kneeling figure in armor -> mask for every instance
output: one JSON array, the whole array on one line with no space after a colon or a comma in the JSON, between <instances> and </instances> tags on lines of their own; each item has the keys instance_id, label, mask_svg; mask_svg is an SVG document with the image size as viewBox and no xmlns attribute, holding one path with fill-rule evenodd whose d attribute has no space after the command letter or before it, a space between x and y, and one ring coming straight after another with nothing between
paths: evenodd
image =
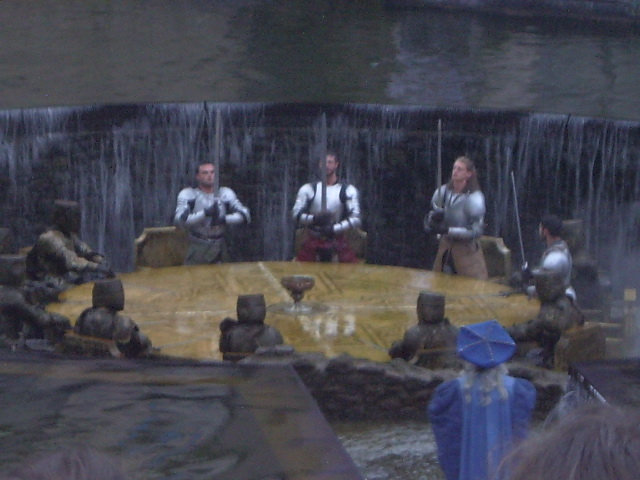
<instances>
[{"instance_id":1,"label":"kneeling figure in armor","mask_svg":"<svg viewBox=\"0 0 640 480\"><path fill-rule=\"evenodd\" d=\"M534 318L527 321L507 328L508 332L516 342L536 342L540 348L532 350L528 355L538 365L553 369L554 361L555 345L565 331L573 327L584 324L584 317L573 301L566 293L566 282L562 273L545 270L534 270L532 273L537 295L541 303L539 312Z\"/></svg>"}]
</instances>

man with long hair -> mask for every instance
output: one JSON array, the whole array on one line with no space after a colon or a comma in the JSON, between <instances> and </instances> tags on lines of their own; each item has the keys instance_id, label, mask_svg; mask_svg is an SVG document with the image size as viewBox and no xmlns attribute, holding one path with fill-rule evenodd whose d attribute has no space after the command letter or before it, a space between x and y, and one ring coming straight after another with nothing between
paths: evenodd
<instances>
[{"instance_id":1,"label":"man with long hair","mask_svg":"<svg viewBox=\"0 0 640 480\"><path fill-rule=\"evenodd\" d=\"M438 235L439 245L433 268L434 271L464 275L480 279L488 279L488 273L483 253L478 239L483 234L485 213L486 209L484 196L479 187L476 169L472 161L466 155L455 159L450 181L437 189L432 196L431 209L425 218L424 225L426 232Z\"/></svg>"}]
</instances>

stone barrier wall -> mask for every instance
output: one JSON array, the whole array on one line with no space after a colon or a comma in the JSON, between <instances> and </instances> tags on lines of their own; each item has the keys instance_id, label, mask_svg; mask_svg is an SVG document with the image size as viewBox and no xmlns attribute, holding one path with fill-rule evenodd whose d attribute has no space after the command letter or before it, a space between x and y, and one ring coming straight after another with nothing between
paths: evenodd
<instances>
[{"instance_id":1,"label":"stone barrier wall","mask_svg":"<svg viewBox=\"0 0 640 480\"><path fill-rule=\"evenodd\" d=\"M457 377L460 371L453 369L431 370L412 365L400 359L395 359L387 363L379 363L343 355L330 359L320 354L279 353L272 351L259 352L241 361L245 363L290 363L314 398L329 421L362 420L411 420L424 421L426 417L426 408L433 392L440 383ZM528 379L535 385L537 392L535 415L537 419L544 419L565 393L568 377L566 373L552 371L511 363L508 368L511 375Z\"/></svg>"}]
</instances>

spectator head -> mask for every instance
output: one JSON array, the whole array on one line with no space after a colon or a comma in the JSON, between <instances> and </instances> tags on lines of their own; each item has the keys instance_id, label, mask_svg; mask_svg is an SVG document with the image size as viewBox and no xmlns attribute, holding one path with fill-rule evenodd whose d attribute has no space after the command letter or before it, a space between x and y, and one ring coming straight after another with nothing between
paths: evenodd
<instances>
[{"instance_id":1,"label":"spectator head","mask_svg":"<svg viewBox=\"0 0 640 480\"><path fill-rule=\"evenodd\" d=\"M508 479L513 480L525 480L543 478L547 480L600 480L605 479L632 480L637 478L640 470L640 413L635 409L594 402L579 408L552 425L549 429L530 437L505 459L501 468L509 472Z\"/></svg>"}]
</instances>

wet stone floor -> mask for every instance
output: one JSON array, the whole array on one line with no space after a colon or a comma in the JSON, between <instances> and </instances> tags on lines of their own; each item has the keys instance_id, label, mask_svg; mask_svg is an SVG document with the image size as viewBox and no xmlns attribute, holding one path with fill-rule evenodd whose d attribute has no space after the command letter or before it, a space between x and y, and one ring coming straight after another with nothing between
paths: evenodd
<instances>
[{"instance_id":1,"label":"wet stone floor","mask_svg":"<svg viewBox=\"0 0 640 480\"><path fill-rule=\"evenodd\" d=\"M428 422L403 421L401 422L354 422L334 423L330 424L345 449L351 457L365 480L446 480L437 459L437 449L433 432ZM532 419L530 434L535 435L545 428L544 419Z\"/></svg>"},{"instance_id":2,"label":"wet stone floor","mask_svg":"<svg viewBox=\"0 0 640 480\"><path fill-rule=\"evenodd\" d=\"M365 422L337 423L331 425L342 444L352 458L362 475L368 480L444 480L444 475L438 464L435 440L430 425L426 422L407 422Z\"/></svg>"}]
</instances>

